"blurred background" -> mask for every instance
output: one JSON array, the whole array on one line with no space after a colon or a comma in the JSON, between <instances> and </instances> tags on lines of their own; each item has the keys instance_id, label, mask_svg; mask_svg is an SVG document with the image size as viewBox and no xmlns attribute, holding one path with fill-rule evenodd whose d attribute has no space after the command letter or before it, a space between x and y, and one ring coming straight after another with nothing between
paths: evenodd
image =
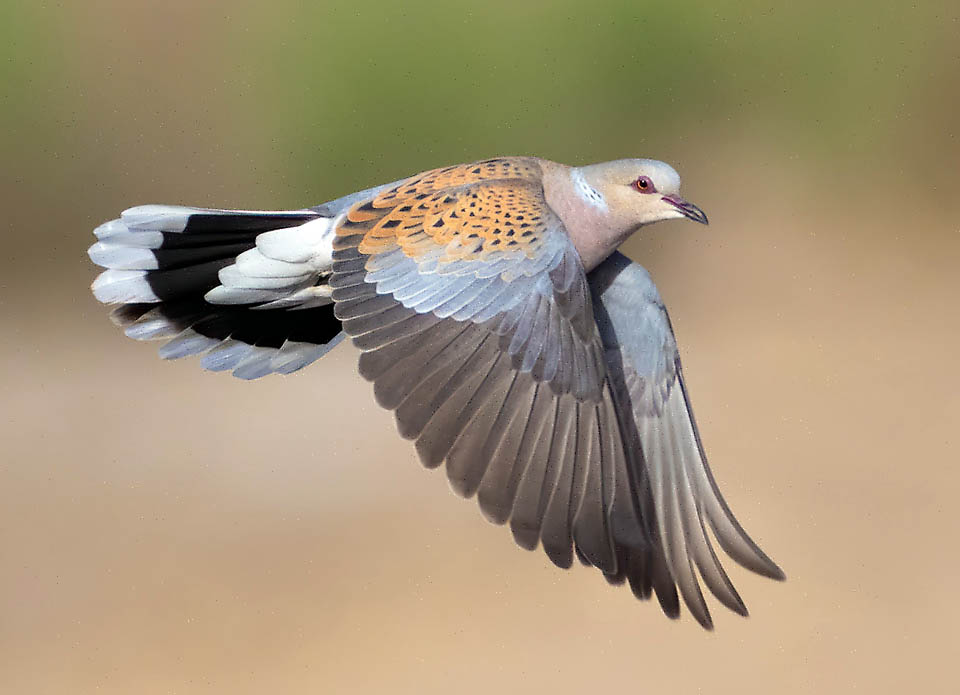
<instances>
[{"instance_id":1,"label":"blurred background","mask_svg":"<svg viewBox=\"0 0 960 695\"><path fill-rule=\"evenodd\" d=\"M297 2L87 0L61 3L0 1L0 194L4 223L0 278L0 562L0 691L7 693L526 692L950 692L958 649L958 392L960 215L960 6L955 2L698 2ZM785 569L789 581L779 585L730 567L752 614L746 621L713 604L717 630L704 634L687 615L675 623L581 567L561 573L448 491L443 473L425 471L354 370L356 355L347 345L300 374L248 383L201 371L196 360L168 363L114 329L87 289L96 271L85 255L93 227L131 205L152 202L247 208L303 207L428 168L501 154L533 154L572 164L641 155L671 161L684 176L684 193L710 214L710 228L670 221L629 240L624 251L650 268L671 310L707 451L726 497L745 526Z\"/></svg>"}]
</instances>

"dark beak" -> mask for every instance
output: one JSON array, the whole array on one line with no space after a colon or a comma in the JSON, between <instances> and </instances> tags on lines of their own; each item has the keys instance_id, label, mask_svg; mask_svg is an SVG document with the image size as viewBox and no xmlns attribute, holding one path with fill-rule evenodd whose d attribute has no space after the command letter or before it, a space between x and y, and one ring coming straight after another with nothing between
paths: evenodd
<instances>
[{"instance_id":1,"label":"dark beak","mask_svg":"<svg viewBox=\"0 0 960 695\"><path fill-rule=\"evenodd\" d=\"M678 196L664 195L663 200L674 206L686 217L691 220L706 225L710 224L706 214L700 208Z\"/></svg>"}]
</instances>

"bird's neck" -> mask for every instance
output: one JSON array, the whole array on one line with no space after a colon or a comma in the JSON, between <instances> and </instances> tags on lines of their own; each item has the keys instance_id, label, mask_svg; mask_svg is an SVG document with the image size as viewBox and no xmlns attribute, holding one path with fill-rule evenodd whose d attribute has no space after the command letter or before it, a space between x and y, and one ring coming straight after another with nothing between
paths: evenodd
<instances>
[{"instance_id":1,"label":"bird's neck","mask_svg":"<svg viewBox=\"0 0 960 695\"><path fill-rule=\"evenodd\" d=\"M619 232L611 227L609 210L605 199L587 180L579 169L551 162L542 164L545 197L548 203L561 219L579 254L586 272L590 272L614 251L629 235L629 230Z\"/></svg>"}]
</instances>

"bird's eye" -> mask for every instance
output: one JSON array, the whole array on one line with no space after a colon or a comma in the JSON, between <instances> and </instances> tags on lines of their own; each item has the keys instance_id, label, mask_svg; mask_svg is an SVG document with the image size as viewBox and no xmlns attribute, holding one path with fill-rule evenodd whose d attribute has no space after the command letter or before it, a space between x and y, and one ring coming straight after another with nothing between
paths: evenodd
<instances>
[{"instance_id":1,"label":"bird's eye","mask_svg":"<svg viewBox=\"0 0 960 695\"><path fill-rule=\"evenodd\" d=\"M655 186L650 178L646 176L641 176L633 184L638 191L642 193L651 193L656 192Z\"/></svg>"}]
</instances>

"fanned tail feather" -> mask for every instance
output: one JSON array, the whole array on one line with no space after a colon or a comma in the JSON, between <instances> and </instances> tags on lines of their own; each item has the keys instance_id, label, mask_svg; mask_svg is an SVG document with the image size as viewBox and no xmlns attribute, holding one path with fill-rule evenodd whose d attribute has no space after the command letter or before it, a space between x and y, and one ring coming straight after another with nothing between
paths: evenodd
<instances>
[{"instance_id":1,"label":"fanned tail feather","mask_svg":"<svg viewBox=\"0 0 960 695\"><path fill-rule=\"evenodd\" d=\"M105 269L91 285L95 297L105 304L118 304L111 317L134 340L166 340L159 352L164 360L202 354L202 367L214 371L232 371L235 376L251 380L271 373L291 373L318 359L342 339L340 323L334 316L329 287L325 284L330 270L329 247L334 221L313 210L273 211L215 210L174 206L148 205L130 209L94 230L98 240L89 250L90 259Z\"/></svg>"}]
</instances>

